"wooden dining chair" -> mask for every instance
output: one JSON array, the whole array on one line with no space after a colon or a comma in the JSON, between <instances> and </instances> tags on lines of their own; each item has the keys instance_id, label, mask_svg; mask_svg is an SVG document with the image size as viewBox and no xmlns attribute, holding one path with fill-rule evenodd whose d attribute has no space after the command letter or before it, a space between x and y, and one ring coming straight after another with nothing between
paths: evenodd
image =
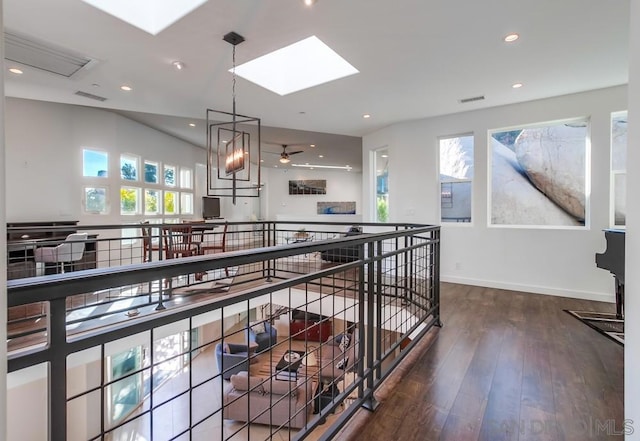
<instances>
[{"instance_id":1,"label":"wooden dining chair","mask_svg":"<svg viewBox=\"0 0 640 441\"><path fill-rule=\"evenodd\" d=\"M193 256L201 254L200 244L193 242L193 231L191 225L174 225L162 227L162 234L166 259L170 259ZM199 281L203 279L203 273L195 273L195 279Z\"/></svg>"}]
</instances>

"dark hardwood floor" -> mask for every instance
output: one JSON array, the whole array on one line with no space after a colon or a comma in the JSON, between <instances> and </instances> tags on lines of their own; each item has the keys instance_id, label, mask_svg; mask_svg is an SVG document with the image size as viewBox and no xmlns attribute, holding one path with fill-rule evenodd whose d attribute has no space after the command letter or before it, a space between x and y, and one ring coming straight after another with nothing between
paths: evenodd
<instances>
[{"instance_id":1,"label":"dark hardwood floor","mask_svg":"<svg viewBox=\"0 0 640 441\"><path fill-rule=\"evenodd\" d=\"M373 414L361 409L354 420L339 435L337 439L360 440L421 440L489 441L512 440L562 440L573 441L623 439L623 347L601 335L562 310L569 309L615 311L612 304L461 285L442 283L442 308L444 327L433 332L402 376L391 387L381 388L380 406Z\"/></svg>"}]
</instances>

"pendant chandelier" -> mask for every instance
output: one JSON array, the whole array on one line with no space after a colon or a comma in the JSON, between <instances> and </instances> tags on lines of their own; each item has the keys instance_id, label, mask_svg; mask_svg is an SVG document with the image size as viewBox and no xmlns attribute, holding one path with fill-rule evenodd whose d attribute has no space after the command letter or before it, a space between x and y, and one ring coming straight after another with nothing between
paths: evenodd
<instances>
[{"instance_id":1,"label":"pendant chandelier","mask_svg":"<svg viewBox=\"0 0 640 441\"><path fill-rule=\"evenodd\" d=\"M207 192L208 196L230 197L235 206L237 198L246 197L259 197L261 187L260 182L260 133L261 123L259 118L238 114L236 110L236 95L235 91L236 81L236 46L245 40L242 36L234 32L230 32L224 36L223 40L231 44L233 49L232 66L232 112L210 109L206 110L207 130L207 148L208 152L207 171ZM252 162L251 148L252 138L256 145L257 158Z\"/></svg>"}]
</instances>

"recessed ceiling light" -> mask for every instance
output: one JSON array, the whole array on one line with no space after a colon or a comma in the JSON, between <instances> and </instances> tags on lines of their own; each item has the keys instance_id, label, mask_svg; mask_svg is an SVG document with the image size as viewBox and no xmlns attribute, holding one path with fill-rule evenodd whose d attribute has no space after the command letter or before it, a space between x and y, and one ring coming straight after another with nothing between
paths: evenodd
<instances>
[{"instance_id":1,"label":"recessed ceiling light","mask_svg":"<svg viewBox=\"0 0 640 441\"><path fill-rule=\"evenodd\" d=\"M314 35L305 39L245 63L235 68L235 73L239 76L282 96L354 74L360 72Z\"/></svg>"},{"instance_id":2,"label":"recessed ceiling light","mask_svg":"<svg viewBox=\"0 0 640 441\"><path fill-rule=\"evenodd\" d=\"M317 146L314 144L310 144L310 148L311 146L312 148Z\"/></svg>"},{"instance_id":3,"label":"recessed ceiling light","mask_svg":"<svg viewBox=\"0 0 640 441\"><path fill-rule=\"evenodd\" d=\"M263 163L264 161L264 159L261 159L260 162Z\"/></svg>"},{"instance_id":4,"label":"recessed ceiling light","mask_svg":"<svg viewBox=\"0 0 640 441\"><path fill-rule=\"evenodd\" d=\"M182 0L178 1L172 0L134 1L92 0L82 0L85 2L115 17L141 29L153 35L157 35L161 31L206 2L208 0Z\"/></svg>"},{"instance_id":5,"label":"recessed ceiling light","mask_svg":"<svg viewBox=\"0 0 640 441\"><path fill-rule=\"evenodd\" d=\"M127 85L122 85L120 88L121 90L126 91L131 91L132 89L133 88Z\"/></svg>"},{"instance_id":6,"label":"recessed ceiling light","mask_svg":"<svg viewBox=\"0 0 640 441\"><path fill-rule=\"evenodd\" d=\"M381 157L384 158L388 158L388 155L386 154L382 154Z\"/></svg>"},{"instance_id":7,"label":"recessed ceiling light","mask_svg":"<svg viewBox=\"0 0 640 441\"><path fill-rule=\"evenodd\" d=\"M513 42L519 39L519 34L515 33L510 33L504 37L504 41L507 42Z\"/></svg>"},{"instance_id":8,"label":"recessed ceiling light","mask_svg":"<svg viewBox=\"0 0 640 441\"><path fill-rule=\"evenodd\" d=\"M324 155L320 155L317 157L321 158L324 158Z\"/></svg>"},{"instance_id":9,"label":"recessed ceiling light","mask_svg":"<svg viewBox=\"0 0 640 441\"><path fill-rule=\"evenodd\" d=\"M194 123L189 123L189 126L192 127L196 127L196 124Z\"/></svg>"},{"instance_id":10,"label":"recessed ceiling light","mask_svg":"<svg viewBox=\"0 0 640 441\"><path fill-rule=\"evenodd\" d=\"M179 61L175 61L171 64L178 70L182 70L185 66L183 62Z\"/></svg>"},{"instance_id":11,"label":"recessed ceiling light","mask_svg":"<svg viewBox=\"0 0 640 441\"><path fill-rule=\"evenodd\" d=\"M369 114L364 114L363 117L365 119L367 119L371 117L371 115Z\"/></svg>"},{"instance_id":12,"label":"recessed ceiling light","mask_svg":"<svg viewBox=\"0 0 640 441\"><path fill-rule=\"evenodd\" d=\"M10 72L17 75L23 74L23 71L21 69L15 68L9 68L9 72Z\"/></svg>"},{"instance_id":13,"label":"recessed ceiling light","mask_svg":"<svg viewBox=\"0 0 640 441\"><path fill-rule=\"evenodd\" d=\"M514 83L512 86L512 88L517 89L522 87L524 85L521 83Z\"/></svg>"},{"instance_id":14,"label":"recessed ceiling light","mask_svg":"<svg viewBox=\"0 0 640 441\"><path fill-rule=\"evenodd\" d=\"M311 6L316 3L317 0L304 0L304 4L307 6Z\"/></svg>"}]
</instances>

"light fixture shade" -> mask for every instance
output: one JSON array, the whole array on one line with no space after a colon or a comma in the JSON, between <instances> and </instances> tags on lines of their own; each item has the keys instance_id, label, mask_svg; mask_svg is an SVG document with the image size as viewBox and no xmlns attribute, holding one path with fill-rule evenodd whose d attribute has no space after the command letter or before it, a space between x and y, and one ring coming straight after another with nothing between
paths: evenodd
<instances>
[{"instance_id":1,"label":"light fixture shade","mask_svg":"<svg viewBox=\"0 0 640 441\"><path fill-rule=\"evenodd\" d=\"M282 163L285 164L290 162L290 159L287 157L282 157L278 160Z\"/></svg>"}]
</instances>

